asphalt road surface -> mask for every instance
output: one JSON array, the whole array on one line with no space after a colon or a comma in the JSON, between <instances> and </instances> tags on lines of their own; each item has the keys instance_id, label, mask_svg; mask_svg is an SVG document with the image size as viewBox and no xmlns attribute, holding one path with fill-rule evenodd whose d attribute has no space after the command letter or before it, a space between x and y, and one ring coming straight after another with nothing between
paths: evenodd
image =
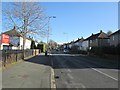
<instances>
[{"instance_id":1,"label":"asphalt road surface","mask_svg":"<svg viewBox=\"0 0 120 90\"><path fill-rule=\"evenodd\" d=\"M81 56L65 54L52 54L51 59L51 64L54 69L55 75L56 87L59 88L118 88L118 67L117 63L112 62L108 60L109 61L102 59L104 60L97 58L92 58L85 56Z\"/></svg>"},{"instance_id":2,"label":"asphalt road surface","mask_svg":"<svg viewBox=\"0 0 120 90\"><path fill-rule=\"evenodd\" d=\"M86 90L86 88L113 88L115 90L114 88L119 88L118 87L118 63L114 60L107 60L85 56L79 55L61 54L57 53L59 54L51 54L50 56L40 55L34 57L28 60L14 65L8 69L3 71L2 74L2 87L5 88L50 88L54 86L57 88L85 88L85 89ZM100 89L95 89L98 90Z\"/></svg>"}]
</instances>

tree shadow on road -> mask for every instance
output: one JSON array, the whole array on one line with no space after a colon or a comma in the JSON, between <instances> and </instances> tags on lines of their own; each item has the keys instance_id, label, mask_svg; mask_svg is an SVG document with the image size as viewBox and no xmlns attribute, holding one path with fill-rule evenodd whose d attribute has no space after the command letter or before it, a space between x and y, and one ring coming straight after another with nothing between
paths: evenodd
<instances>
[{"instance_id":1,"label":"tree shadow on road","mask_svg":"<svg viewBox=\"0 0 120 90\"><path fill-rule=\"evenodd\" d=\"M67 69L65 68L74 69L80 69L93 68L108 69L114 69L118 70L119 68L119 66L117 58L115 58L117 59L113 61L104 59L97 58L85 56L81 56L67 55L61 55L57 54L59 55L53 55L49 56L41 55L36 56L28 60L25 61L38 64L49 66L53 68L54 69Z\"/></svg>"}]
</instances>

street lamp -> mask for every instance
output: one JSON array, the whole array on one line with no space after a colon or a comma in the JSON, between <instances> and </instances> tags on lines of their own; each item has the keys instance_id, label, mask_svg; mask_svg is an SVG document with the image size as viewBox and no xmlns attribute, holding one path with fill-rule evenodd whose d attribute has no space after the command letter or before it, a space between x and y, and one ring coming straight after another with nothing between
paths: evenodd
<instances>
[{"instance_id":1,"label":"street lamp","mask_svg":"<svg viewBox=\"0 0 120 90\"><path fill-rule=\"evenodd\" d=\"M57 18L54 16L49 16L48 19L48 29L47 42L47 52L49 48L48 42L49 40L49 36L50 26L50 19L53 18Z\"/></svg>"},{"instance_id":2,"label":"street lamp","mask_svg":"<svg viewBox=\"0 0 120 90\"><path fill-rule=\"evenodd\" d=\"M67 43L68 41L68 33L64 32L63 33L66 37Z\"/></svg>"}]
</instances>

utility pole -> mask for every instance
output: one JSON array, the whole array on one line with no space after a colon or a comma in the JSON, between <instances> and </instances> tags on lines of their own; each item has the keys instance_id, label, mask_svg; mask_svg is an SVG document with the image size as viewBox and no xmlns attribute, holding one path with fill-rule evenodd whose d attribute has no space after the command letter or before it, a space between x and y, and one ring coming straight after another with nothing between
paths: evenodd
<instances>
[{"instance_id":1,"label":"utility pole","mask_svg":"<svg viewBox=\"0 0 120 90\"><path fill-rule=\"evenodd\" d=\"M50 29L50 19L53 18L57 18L54 16L49 16L48 19L48 26L47 39L47 51L46 49L47 53L49 49L49 44L48 46L49 41Z\"/></svg>"},{"instance_id":2,"label":"utility pole","mask_svg":"<svg viewBox=\"0 0 120 90\"><path fill-rule=\"evenodd\" d=\"M66 37L67 43L68 41L68 33L64 32L63 33Z\"/></svg>"}]
</instances>

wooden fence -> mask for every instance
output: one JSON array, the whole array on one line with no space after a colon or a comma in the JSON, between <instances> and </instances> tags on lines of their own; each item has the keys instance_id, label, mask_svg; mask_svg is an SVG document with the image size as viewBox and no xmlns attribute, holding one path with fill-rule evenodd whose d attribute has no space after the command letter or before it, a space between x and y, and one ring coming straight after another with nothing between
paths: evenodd
<instances>
[{"instance_id":1,"label":"wooden fence","mask_svg":"<svg viewBox=\"0 0 120 90\"><path fill-rule=\"evenodd\" d=\"M2 59L3 60L0 60L2 64L3 67L4 65L4 67L8 64L10 64L14 62L16 62L20 60L23 60L23 50L4 50L0 51L2 54L1 53ZM27 49L29 50L25 50L25 53L24 58L28 58L28 57L37 55L41 52L40 51L39 49Z\"/></svg>"}]
</instances>

